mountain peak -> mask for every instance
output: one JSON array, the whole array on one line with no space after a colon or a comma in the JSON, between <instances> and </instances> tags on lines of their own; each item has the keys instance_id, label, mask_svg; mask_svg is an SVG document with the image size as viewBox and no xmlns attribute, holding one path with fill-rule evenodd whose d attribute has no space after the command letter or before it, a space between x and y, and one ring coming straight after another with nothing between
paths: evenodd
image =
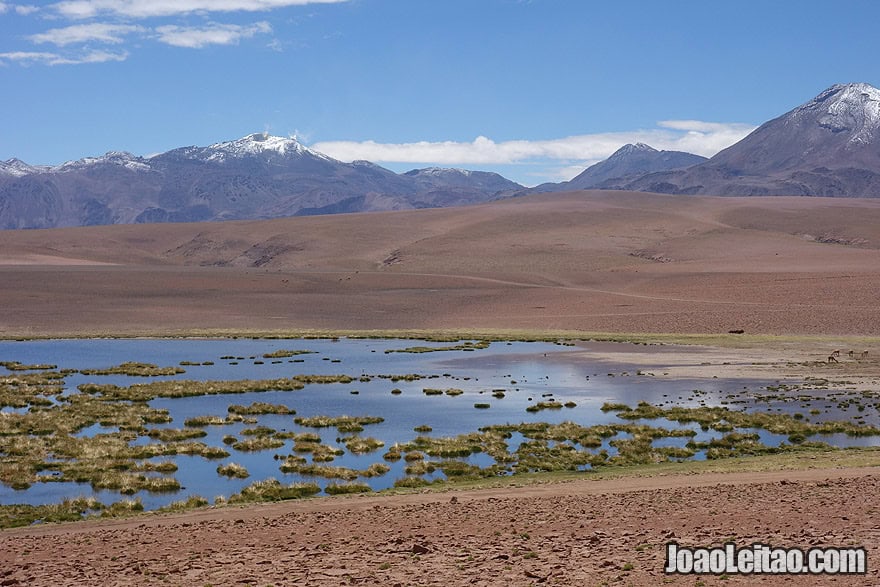
<instances>
[{"instance_id":1,"label":"mountain peak","mask_svg":"<svg viewBox=\"0 0 880 587\"><path fill-rule=\"evenodd\" d=\"M866 83L853 83L849 84L837 84L820 93L817 97L798 108L792 114L792 118L796 120L814 116L820 127L827 129L834 133L846 133L849 143L869 144L878 139L880 132L880 90Z\"/></svg>"},{"instance_id":2,"label":"mountain peak","mask_svg":"<svg viewBox=\"0 0 880 587\"><path fill-rule=\"evenodd\" d=\"M295 139L271 135L266 132L248 134L239 139L211 144L208 149L215 152L207 158L211 160L222 160L228 157L248 157L256 155L269 155L276 154L281 155L313 153Z\"/></svg>"},{"instance_id":3,"label":"mountain peak","mask_svg":"<svg viewBox=\"0 0 880 587\"><path fill-rule=\"evenodd\" d=\"M637 153L648 153L657 152L657 150L644 143L638 142L634 144L627 144L622 147L613 153L610 157L615 157L629 155Z\"/></svg>"}]
</instances>

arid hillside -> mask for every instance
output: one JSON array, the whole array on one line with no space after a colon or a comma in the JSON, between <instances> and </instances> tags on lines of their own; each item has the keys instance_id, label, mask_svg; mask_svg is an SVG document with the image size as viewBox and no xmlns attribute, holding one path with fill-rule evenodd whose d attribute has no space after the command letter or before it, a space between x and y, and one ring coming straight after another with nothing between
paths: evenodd
<instances>
[{"instance_id":1,"label":"arid hillside","mask_svg":"<svg viewBox=\"0 0 880 587\"><path fill-rule=\"evenodd\" d=\"M535 195L461 208L210 223L134 225L27 231L0 231L0 331L4 336L89 333L144 334L216 329L288 330L299 329L555 329L618 332L724 332L741 329L751 333L880 334L880 200L777 197L722 198L594 191Z\"/></svg>"}]
</instances>

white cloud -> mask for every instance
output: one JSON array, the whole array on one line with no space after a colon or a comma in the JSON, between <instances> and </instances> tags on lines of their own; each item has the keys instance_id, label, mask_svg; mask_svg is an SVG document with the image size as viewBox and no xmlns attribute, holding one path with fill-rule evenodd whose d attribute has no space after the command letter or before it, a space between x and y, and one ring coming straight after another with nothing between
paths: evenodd
<instances>
[{"instance_id":1,"label":"white cloud","mask_svg":"<svg viewBox=\"0 0 880 587\"><path fill-rule=\"evenodd\" d=\"M203 27L183 27L172 25L162 26L155 29L158 36L158 40L169 45L188 48L199 48L209 45L224 45L235 44L244 38L250 38L257 34L265 34L273 32L270 24L266 22L259 22L252 25L246 26L213 23Z\"/></svg>"},{"instance_id":2,"label":"white cloud","mask_svg":"<svg viewBox=\"0 0 880 587\"><path fill-rule=\"evenodd\" d=\"M67 65L76 64L99 63L114 61L124 61L128 56L127 52L116 53L104 51L91 51L76 55L70 56L47 52L14 52L0 53L0 63L5 62L15 62L25 65L37 64L52 65Z\"/></svg>"},{"instance_id":3,"label":"white cloud","mask_svg":"<svg viewBox=\"0 0 880 587\"><path fill-rule=\"evenodd\" d=\"M52 7L63 16L71 18L90 18L103 14L111 14L131 18L147 18L187 14L197 12L205 13L218 12L266 11L285 7L312 4L325 4L345 2L349 0L66 0L55 4Z\"/></svg>"},{"instance_id":4,"label":"white cloud","mask_svg":"<svg viewBox=\"0 0 880 587\"><path fill-rule=\"evenodd\" d=\"M40 9L39 7L31 5L15 5L14 9L17 14L24 16L26 16L39 11Z\"/></svg>"},{"instance_id":5,"label":"white cloud","mask_svg":"<svg viewBox=\"0 0 880 587\"><path fill-rule=\"evenodd\" d=\"M94 41L113 44L123 43L125 35L144 31L143 27L130 25L121 25L94 23L93 24L75 25L62 28L51 29L43 33L32 35L27 38L36 44L51 43L60 46L64 46L75 43L82 43Z\"/></svg>"},{"instance_id":6,"label":"white cloud","mask_svg":"<svg viewBox=\"0 0 880 587\"><path fill-rule=\"evenodd\" d=\"M665 121L659 124L662 128L638 131L589 134L546 140L516 140L496 142L482 135L471 142L453 142L378 143L374 141L327 141L314 144L313 148L338 159L349 161L359 159L381 162L433 163L440 164L513 164L539 160L556 160L570 165L576 162L595 162L603 159L625 144L643 142L661 150L680 150L706 156L710 156L739 140L755 128L750 125L735 123L708 123L697 121Z\"/></svg>"}]
</instances>

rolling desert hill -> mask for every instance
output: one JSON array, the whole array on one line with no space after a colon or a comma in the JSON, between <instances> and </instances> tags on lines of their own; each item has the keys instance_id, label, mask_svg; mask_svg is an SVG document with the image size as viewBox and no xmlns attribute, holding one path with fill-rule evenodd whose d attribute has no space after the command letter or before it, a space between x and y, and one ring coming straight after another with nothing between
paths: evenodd
<instances>
[{"instance_id":1,"label":"rolling desert hill","mask_svg":"<svg viewBox=\"0 0 880 587\"><path fill-rule=\"evenodd\" d=\"M147 334L219 330L382 329L554 329L613 332L726 332L740 328L749 333L880 334L880 201L870 199L689 197L613 191L532 195L468 207L243 221L112 226L0 232L0 335L9 336L88 333Z\"/></svg>"}]
</instances>

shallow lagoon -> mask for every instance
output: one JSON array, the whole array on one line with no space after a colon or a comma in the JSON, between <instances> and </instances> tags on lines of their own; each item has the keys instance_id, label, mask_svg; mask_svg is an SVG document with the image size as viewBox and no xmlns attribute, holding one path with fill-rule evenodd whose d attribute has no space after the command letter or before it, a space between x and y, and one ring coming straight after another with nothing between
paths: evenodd
<instances>
[{"instance_id":1,"label":"shallow lagoon","mask_svg":"<svg viewBox=\"0 0 880 587\"><path fill-rule=\"evenodd\" d=\"M65 395L78 393L77 386L84 383L126 385L165 380L230 380L283 378L298 375L349 375L352 383L306 384L302 390L153 399L149 406L168 410L173 421L149 427L183 428L185 419L198 416L227 417L229 405L265 402L294 408L297 417L326 416L382 416L385 422L365 426L362 435L381 439L386 446L368 454L345 453L325 464L362 470L374 463L385 463L382 456L393 444L410 442L420 435L412 429L426 424L433 429L426 436L442 437L474 432L487 425L528 422L575 422L583 426L621 422L616 413L599 409L607 402L636 406L637 402L688 407L729 405L731 409L796 412L823 407L814 419L847 419L851 415L817 393L814 402L756 401L775 382L714 379L680 380L642 375L634 365L598 362L584 357L590 342L574 346L540 342L493 342L486 348L415 353L395 352L410 347L448 347L457 343L386 339L293 340L241 339L205 340L104 339L0 342L0 361L56 365L59 370L101 369L131 361L167 366L183 365L184 374L160 377L70 374L64 379ZM257 424L236 423L204 427L207 436L195 440L230 451L230 457L213 461L199 456L180 455L151 459L176 463L181 490L173 493L136 493L148 510L194 495L227 497L259 479L274 477L285 483L315 479L323 488L329 480L282 473L278 467L293 450L293 440L286 440L283 447L244 453L224 444L227 434L242 438L241 430L263 425L279 431L319 433L322 443L345 449L336 428L308 428L294 424L294 415L256 415ZM95 491L88 483L35 483L27 490L15 490L0 484L0 503L54 503L66 497L94 496L106 504L127 496L108 490ZM392 469L382 476L364 479L374 490L385 489L404 476L407 461L386 462ZM640 422L672 429L692 428L695 442L721 437L720 433L660 419ZM878 445L879 438L836 435L819 439L837 446ZM246 479L230 479L217 474L217 465L233 462L246 466L251 476ZM576 406L530 412L525 409L542 401L573 402ZM494 464L494 459L483 452L460 458L481 468ZM654 446L682 447L691 438L656 438ZM81 436L109 433L117 430L95 424L76 433ZM759 430L762 443L776 446L787 437ZM282 349L312 351L289 358L263 358ZM424 388L462 390L461 395L425 395ZM515 432L507 442L510 452L515 452L523 437ZM863 414L866 423L877 423L876 407ZM598 449L613 455L616 449L605 439ZM423 376L414 381L388 379L408 374ZM132 444L156 442L141 435ZM423 478L443 477L439 469ZM490 405L488 409L475 409L477 403ZM492 395L502 389L504 397Z\"/></svg>"}]
</instances>

